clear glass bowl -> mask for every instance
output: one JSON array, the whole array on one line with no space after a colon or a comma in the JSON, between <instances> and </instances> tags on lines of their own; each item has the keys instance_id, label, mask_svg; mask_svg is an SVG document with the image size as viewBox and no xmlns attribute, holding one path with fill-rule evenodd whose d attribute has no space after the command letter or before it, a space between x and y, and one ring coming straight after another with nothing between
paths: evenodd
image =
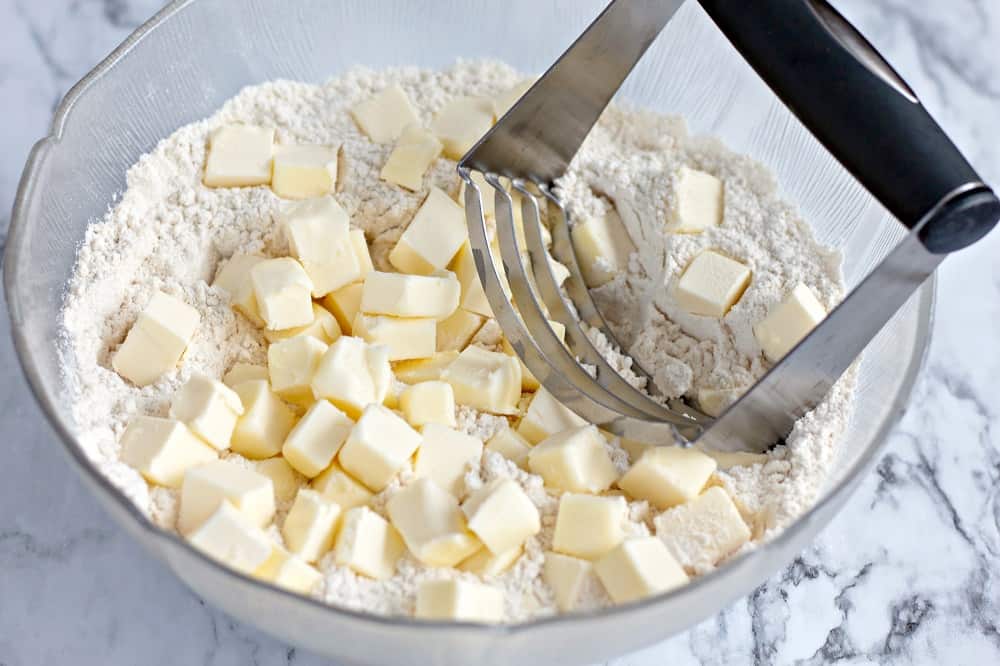
<instances>
[{"instance_id":1,"label":"clear glass bowl","mask_svg":"<svg viewBox=\"0 0 1000 666\"><path fill-rule=\"evenodd\" d=\"M787 564L831 519L872 464L888 432L904 410L927 343L934 284L925 285L870 346L861 363L857 409L832 476L815 506L774 540L675 591L638 603L600 612L564 616L515 626L487 626L384 618L337 609L242 576L202 556L172 534L157 529L97 471L78 446L63 391L56 347L61 298L87 224L101 216L124 186L127 167L178 127L209 115L243 86L279 77L319 82L357 64L375 67L408 64L439 68L459 58L499 57L526 72L542 72L601 9L604 0L416 3L405 0L189 0L172 3L131 37L71 91L58 109L50 136L39 142L29 158L18 194L6 252L5 282L16 348L30 385L77 471L118 522L201 596L236 616L290 642L349 663L520 664L595 663L663 639L720 610ZM798 204L821 241L843 249L847 285L855 285L902 236L902 229L809 135L774 98L693 3L688 3L652 48L620 94L625 102L687 117L693 131L715 133L733 149L747 153L774 169L786 197Z\"/></svg>"}]
</instances>

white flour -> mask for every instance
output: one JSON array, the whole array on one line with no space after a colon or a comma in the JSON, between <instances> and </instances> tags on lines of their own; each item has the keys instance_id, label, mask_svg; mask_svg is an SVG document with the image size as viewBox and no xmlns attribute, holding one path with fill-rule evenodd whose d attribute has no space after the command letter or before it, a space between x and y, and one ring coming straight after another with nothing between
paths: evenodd
<instances>
[{"instance_id":1,"label":"white flour","mask_svg":"<svg viewBox=\"0 0 1000 666\"><path fill-rule=\"evenodd\" d=\"M359 68L321 86L281 81L245 89L209 119L177 130L128 172L128 190L105 218L88 229L66 297L61 345L66 364L66 380L79 442L110 479L159 525L172 529L177 511L177 491L150 487L134 470L118 461L118 440L128 420L136 414L165 415L173 392L196 370L219 378L236 361L263 362L265 349L259 331L229 308L227 295L209 285L221 260L235 253L287 251L273 219L279 200L267 187L211 190L199 183L208 133L223 123L239 121L277 127L280 142L339 143L343 148L337 196L355 226L364 229L377 267L386 267L386 256L427 192L409 193L381 181L377 175L391 147L373 144L360 133L345 110L393 82L405 88L425 124L451 98L462 95L489 95L511 87L522 78L505 64L476 61L436 73L407 67L377 72ZM693 395L698 387L747 386L765 370L748 327L798 281L806 282L828 306L841 295L836 259L816 246L793 210L778 199L767 171L711 141L686 139L679 121L643 113L610 110L561 184L572 215L589 215L610 204L591 189L614 200L640 248L628 271L595 293L617 335L667 395ZM733 494L758 537L783 526L811 504L832 460L847 417L850 389L840 386L816 412L801 421L785 447L773 453L769 464L720 472L718 480ZM175 294L200 312L202 320L181 368L142 390L130 385L110 369L109 358L155 289ZM469 490L498 477L513 477L526 491L542 513L542 532L527 542L523 558L492 582L505 591L510 622L555 612L553 596L540 577L543 555L551 542L558 498L543 488L540 478L525 472L497 454L487 453L465 479ZM669 297L672 279L697 251L708 244L742 260L753 268L753 285L721 324L701 325L677 310ZM315 594L331 603L386 614L411 613L417 582L427 577L474 575L425 567L407 556L389 581L371 581L335 565L328 555L320 564L326 578ZM715 173L727 183L725 224L700 236L667 237L658 230L672 193L671 173L682 163ZM459 408L459 428L484 440L508 423L505 418ZM459 184L452 162L441 158L424 180L453 193ZM649 534L653 515L646 502L630 504L631 533ZM632 361L595 336L599 348L636 384L642 381L628 371ZM499 342L499 330L492 321L478 335L475 343L492 348ZM382 513L387 498L413 475L407 471L372 503ZM609 603L596 582L585 596L588 608ZM620 471L628 465L624 450L608 445ZM255 463L230 454L243 465ZM288 507L283 501L277 524Z\"/></svg>"}]
</instances>

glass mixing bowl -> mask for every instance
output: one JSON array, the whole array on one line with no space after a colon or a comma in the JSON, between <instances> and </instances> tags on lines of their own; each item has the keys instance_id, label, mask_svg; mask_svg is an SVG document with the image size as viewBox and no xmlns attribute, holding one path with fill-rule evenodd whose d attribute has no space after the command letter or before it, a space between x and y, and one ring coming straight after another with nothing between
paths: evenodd
<instances>
[{"instance_id":1,"label":"glass mixing bowl","mask_svg":"<svg viewBox=\"0 0 1000 666\"><path fill-rule=\"evenodd\" d=\"M875 460L887 434L903 412L927 345L934 285L925 284L871 345L860 363L857 406L834 470L817 504L778 537L678 590L627 606L509 626L490 626L384 618L334 608L237 574L200 554L174 535L157 529L100 474L80 449L63 395L57 340L63 292L87 224L103 215L124 185L126 169L178 127L209 115L243 86L281 77L319 82L357 64L378 67L408 64L439 68L459 58L498 57L526 72L542 72L598 13L604 0L445 1L420 3L403 0L187 0L169 5L72 89L58 109L50 135L36 145L27 164L17 198L5 258L5 284L17 352L32 389L76 469L114 518L201 596L235 616L289 642L348 663L519 664L577 664L598 662L660 640L722 609L787 564L828 523ZM775 99L693 3L688 3L651 49L619 95L622 101L686 117L694 132L708 132L773 168L785 196L799 206L820 240L843 250L847 285L855 285L903 235L902 229L817 143Z\"/></svg>"}]
</instances>

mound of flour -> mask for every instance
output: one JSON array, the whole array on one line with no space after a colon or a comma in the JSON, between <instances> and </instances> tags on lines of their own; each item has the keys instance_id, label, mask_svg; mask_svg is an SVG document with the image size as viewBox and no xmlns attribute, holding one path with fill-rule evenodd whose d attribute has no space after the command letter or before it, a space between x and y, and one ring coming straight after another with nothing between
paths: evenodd
<instances>
[{"instance_id":1,"label":"mound of flour","mask_svg":"<svg viewBox=\"0 0 1000 666\"><path fill-rule=\"evenodd\" d=\"M276 127L279 141L343 145L337 196L355 226L364 230L377 268L387 268L386 256L427 192L409 193L380 180L378 174L392 146L373 144L358 131L346 110L393 82L407 91L424 124L453 96L494 94L520 82L521 75L498 62L462 62L442 72L403 68L375 71L358 68L320 86L279 80L245 89L209 119L181 128L129 169L126 192L105 217L89 226L66 294L60 349L65 362L65 379L78 441L103 472L155 523L172 530L177 510L177 491L151 487L119 458L118 437L135 414L165 415L174 392L197 370L219 378L235 361L264 362L264 345L258 330L230 309L227 295L209 285L220 262L235 253L284 254L287 249L274 221L280 200L267 188L207 189L200 182L208 134L222 124L237 121ZM776 196L773 182L765 169L709 140L689 139L679 121L643 112L610 109L592 135L559 188L572 214L580 219L615 204L640 248L628 271L595 293L619 340L668 395L694 395L699 387L747 386L766 370L748 326L799 280L809 285L828 306L838 300L841 288L836 257L814 243L808 227ZM717 479L734 495L759 540L773 534L811 504L821 486L847 419L851 388L845 383L799 424L784 446L771 453L766 464L720 471ZM110 368L110 358L152 293L159 289L174 294L198 310L202 320L180 368L141 390L125 381ZM540 577L544 551L551 543L558 497L544 488L539 477L526 473L496 454L488 453L465 480L469 490L500 476L517 480L540 509L543 527L514 567L491 582L506 592L508 620L517 621L556 612L552 595ZM733 311L717 325L692 322L674 307L669 296L671 282L696 252L711 245L747 262L754 271L753 284ZM330 603L387 614L410 613L417 583L426 577L475 577L452 570L429 569L405 557L393 579L372 582L334 564L329 557L320 563L326 578L314 594ZM725 224L700 236L668 237L658 227L672 195L672 175L681 163L712 172L726 182ZM459 427L483 439L509 424L505 418L459 408ZM426 175L424 184L455 192L458 184L453 162L441 158ZM653 515L645 502L632 502L629 529L635 534L649 534ZM627 371L632 361L605 340L597 342L615 366ZM412 476L406 471L375 499L376 510ZM476 339L485 346L497 343L499 330L489 323ZM597 607L609 602L597 584L585 603ZM608 448L619 467L628 465L625 452L614 442ZM227 457L246 465L256 464L230 453ZM268 532L280 543L279 531Z\"/></svg>"}]
</instances>

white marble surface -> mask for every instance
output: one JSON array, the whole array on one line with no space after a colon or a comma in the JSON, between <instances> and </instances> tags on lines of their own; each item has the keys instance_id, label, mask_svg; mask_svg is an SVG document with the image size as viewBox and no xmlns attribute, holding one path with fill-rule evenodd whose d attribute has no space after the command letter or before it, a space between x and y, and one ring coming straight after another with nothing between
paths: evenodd
<instances>
[{"instance_id":1,"label":"white marble surface","mask_svg":"<svg viewBox=\"0 0 1000 666\"><path fill-rule=\"evenodd\" d=\"M794 565L749 596L681 636L613 662L617 665L775 663L991 664L1000 662L1000 396L995 379L1000 375L1000 232L946 262L940 272L939 305L932 350L909 414L891 438L884 457L843 512ZM0 322L0 445L5 453L0 459L0 666L67 664L319 664L325 660L283 644L206 606L151 559L105 515L72 474L19 375L4 318ZM891 58L988 181L1000 184L1000 5L990 0L897 0L841 0L837 3ZM156 0L0 0L0 244L4 237L16 183L31 143L45 133L51 112L64 91L158 7Z\"/></svg>"}]
</instances>

